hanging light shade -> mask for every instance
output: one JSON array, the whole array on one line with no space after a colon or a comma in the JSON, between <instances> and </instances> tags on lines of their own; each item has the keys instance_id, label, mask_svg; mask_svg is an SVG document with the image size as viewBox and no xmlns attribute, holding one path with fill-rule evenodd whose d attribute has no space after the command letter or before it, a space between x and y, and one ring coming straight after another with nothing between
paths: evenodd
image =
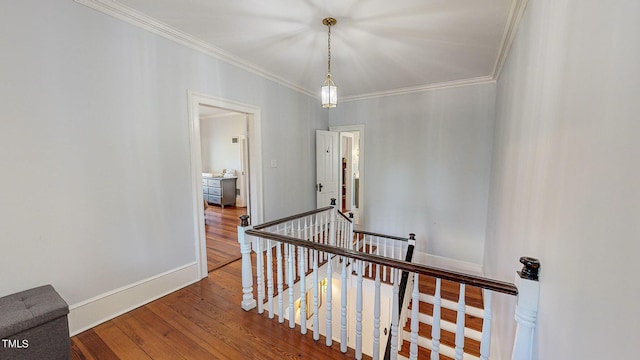
<instances>
[{"instance_id":1,"label":"hanging light shade","mask_svg":"<svg viewBox=\"0 0 640 360\"><path fill-rule=\"evenodd\" d=\"M334 18L330 17L323 19L323 24L328 27L328 69L326 79L323 84L321 88L321 99L323 108L332 108L336 107L337 103L337 88L331 77L331 26L335 25L338 21Z\"/></svg>"}]
</instances>

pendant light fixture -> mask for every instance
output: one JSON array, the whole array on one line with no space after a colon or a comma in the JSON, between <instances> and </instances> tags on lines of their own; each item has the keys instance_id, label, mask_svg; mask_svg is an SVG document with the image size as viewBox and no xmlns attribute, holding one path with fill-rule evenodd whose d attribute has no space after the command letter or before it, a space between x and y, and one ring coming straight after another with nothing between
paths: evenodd
<instances>
[{"instance_id":1,"label":"pendant light fixture","mask_svg":"<svg viewBox=\"0 0 640 360\"><path fill-rule=\"evenodd\" d=\"M326 79L321 88L321 92L322 108L332 108L336 107L337 103L337 88L331 77L331 27L337 23L336 19L331 17L327 17L322 21L324 25L328 27L328 70Z\"/></svg>"}]
</instances>

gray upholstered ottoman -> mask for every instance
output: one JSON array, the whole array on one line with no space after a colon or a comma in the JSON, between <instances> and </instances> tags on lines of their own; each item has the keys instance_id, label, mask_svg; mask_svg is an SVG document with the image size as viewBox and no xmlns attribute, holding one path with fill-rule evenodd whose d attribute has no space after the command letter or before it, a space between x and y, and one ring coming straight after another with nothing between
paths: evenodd
<instances>
[{"instance_id":1,"label":"gray upholstered ottoman","mask_svg":"<svg viewBox=\"0 0 640 360\"><path fill-rule=\"evenodd\" d=\"M51 285L46 285L0 298L0 359L62 359L66 360L70 359L70 341L67 315L69 311L67 304L54 289Z\"/></svg>"}]
</instances>

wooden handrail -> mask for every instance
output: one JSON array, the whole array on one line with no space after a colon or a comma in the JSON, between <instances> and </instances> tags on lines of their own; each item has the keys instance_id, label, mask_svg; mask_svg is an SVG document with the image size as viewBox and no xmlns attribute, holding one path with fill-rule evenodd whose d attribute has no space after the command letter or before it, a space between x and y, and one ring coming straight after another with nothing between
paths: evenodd
<instances>
[{"instance_id":1,"label":"wooden handrail","mask_svg":"<svg viewBox=\"0 0 640 360\"><path fill-rule=\"evenodd\" d=\"M337 210L338 214L339 214L346 220L350 223L353 221L347 216L339 210Z\"/></svg>"},{"instance_id":2,"label":"wooden handrail","mask_svg":"<svg viewBox=\"0 0 640 360\"><path fill-rule=\"evenodd\" d=\"M354 230L354 234L355 233L372 236L385 238L407 242L410 239L406 238L389 235L381 234L367 231L359 230Z\"/></svg>"},{"instance_id":3,"label":"wooden handrail","mask_svg":"<svg viewBox=\"0 0 640 360\"><path fill-rule=\"evenodd\" d=\"M260 230L269 227L273 226L278 225L285 222L306 216L311 215L332 209L331 205L326 207L312 210L283 218L269 222L258 225L253 228L256 230Z\"/></svg>"},{"instance_id":4,"label":"wooden handrail","mask_svg":"<svg viewBox=\"0 0 640 360\"><path fill-rule=\"evenodd\" d=\"M331 253L335 255L346 256L353 259L360 260L393 267L402 270L465 284L515 296L518 294L518 290L514 284L510 283L474 275L457 272L434 267L397 260L385 257L352 250L330 245L327 245L309 241L301 240L293 237L266 232L254 229L245 231L246 234L259 237L278 241L315 250Z\"/></svg>"}]
</instances>

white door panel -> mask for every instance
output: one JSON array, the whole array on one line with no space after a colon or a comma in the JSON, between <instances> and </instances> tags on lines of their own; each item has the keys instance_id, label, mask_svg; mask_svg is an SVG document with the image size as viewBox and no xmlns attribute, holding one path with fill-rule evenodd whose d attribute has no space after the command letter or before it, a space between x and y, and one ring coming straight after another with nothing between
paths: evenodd
<instances>
[{"instance_id":1,"label":"white door panel","mask_svg":"<svg viewBox=\"0 0 640 360\"><path fill-rule=\"evenodd\" d=\"M316 130L316 153L317 175L316 187L317 199L317 207L320 208L330 205L331 198L339 199L339 157L339 133L330 131Z\"/></svg>"}]
</instances>

